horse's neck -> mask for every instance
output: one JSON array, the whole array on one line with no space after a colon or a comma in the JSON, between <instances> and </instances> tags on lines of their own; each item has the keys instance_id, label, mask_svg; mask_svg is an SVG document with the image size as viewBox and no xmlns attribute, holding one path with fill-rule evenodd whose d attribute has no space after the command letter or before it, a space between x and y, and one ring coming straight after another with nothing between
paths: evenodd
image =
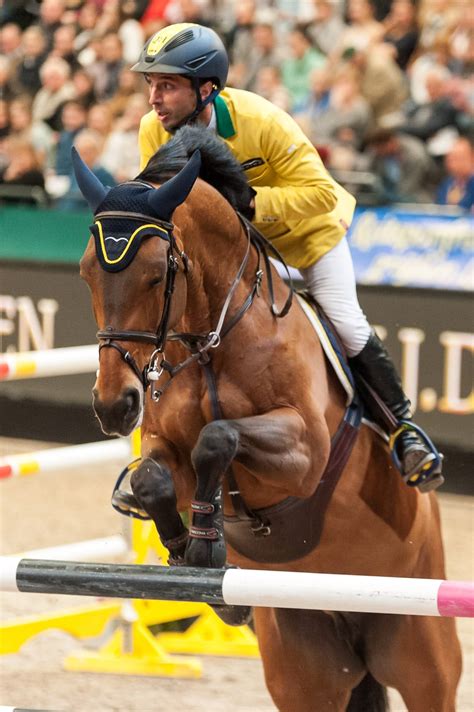
<instances>
[{"instance_id":1,"label":"horse's neck","mask_svg":"<svg viewBox=\"0 0 474 712\"><path fill-rule=\"evenodd\" d=\"M189 331L200 332L214 329L234 280L244 259L247 248L245 234L236 215L232 211L221 218L210 219L205 223L194 225L193 235L184 235L184 247L192 262L192 267L187 282L187 304L183 319ZM241 303L249 291L249 275L253 273L247 268L236 289L233 304ZM255 255L251 254L249 261L250 266L255 260Z\"/></svg>"}]
</instances>

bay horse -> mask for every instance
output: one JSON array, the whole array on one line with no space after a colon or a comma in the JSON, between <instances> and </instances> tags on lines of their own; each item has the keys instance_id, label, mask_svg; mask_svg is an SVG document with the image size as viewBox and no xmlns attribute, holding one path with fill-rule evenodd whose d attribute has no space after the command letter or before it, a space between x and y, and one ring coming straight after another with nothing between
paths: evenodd
<instances>
[{"instance_id":1,"label":"bay horse","mask_svg":"<svg viewBox=\"0 0 474 712\"><path fill-rule=\"evenodd\" d=\"M91 237L80 264L81 274L90 288L100 347L100 368L93 391L95 411L105 433L125 436L142 425L142 459L132 475L130 497L153 520L173 564L212 567L234 565L249 568L403 577L446 578L437 497L406 486L392 464L386 441L364 421L353 428L353 443L339 459L343 472L330 492L328 466L337 463L336 437L349 412L346 395L299 301L289 302L288 287L269 262L267 246L255 237L252 227L234 208L244 211L251 193L243 172L224 144L206 129L184 128L160 149L137 179L106 190L75 154L74 162L79 184L95 214ZM277 708L283 712L369 712L387 709L385 687L397 688L410 712L453 712L462 658L453 620L445 618L261 608L253 612L267 687ZM248 610L220 610L221 617L235 624L247 620ZM188 532L178 512L188 511L192 521Z\"/></svg>"}]
</instances>

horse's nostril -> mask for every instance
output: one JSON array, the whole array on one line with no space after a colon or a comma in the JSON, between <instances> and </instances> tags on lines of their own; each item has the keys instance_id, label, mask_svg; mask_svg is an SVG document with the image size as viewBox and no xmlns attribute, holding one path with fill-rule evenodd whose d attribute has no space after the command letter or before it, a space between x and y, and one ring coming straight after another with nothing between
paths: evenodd
<instances>
[{"instance_id":1,"label":"horse's nostril","mask_svg":"<svg viewBox=\"0 0 474 712\"><path fill-rule=\"evenodd\" d=\"M129 412L138 410L140 403L140 396L139 391L135 388L129 388L124 391L123 398Z\"/></svg>"}]
</instances>

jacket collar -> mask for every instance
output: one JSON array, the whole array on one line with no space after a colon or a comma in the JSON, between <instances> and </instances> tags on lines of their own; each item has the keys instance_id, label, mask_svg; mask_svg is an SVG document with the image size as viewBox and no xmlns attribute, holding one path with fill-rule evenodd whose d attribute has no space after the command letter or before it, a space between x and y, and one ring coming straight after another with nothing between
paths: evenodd
<instances>
[{"instance_id":1,"label":"jacket collar","mask_svg":"<svg viewBox=\"0 0 474 712\"><path fill-rule=\"evenodd\" d=\"M231 137L237 133L233 124L229 110L225 101L222 96L217 96L214 101L214 106L216 114L217 128L217 132L220 137L226 139Z\"/></svg>"}]
</instances>

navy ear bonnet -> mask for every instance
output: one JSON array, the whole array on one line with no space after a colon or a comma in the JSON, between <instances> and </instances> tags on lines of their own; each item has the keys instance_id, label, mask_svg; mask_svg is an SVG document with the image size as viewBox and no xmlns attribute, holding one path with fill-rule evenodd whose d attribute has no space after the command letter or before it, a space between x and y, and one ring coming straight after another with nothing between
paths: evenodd
<instances>
[{"instance_id":1,"label":"navy ear bonnet","mask_svg":"<svg viewBox=\"0 0 474 712\"><path fill-rule=\"evenodd\" d=\"M98 207L94 223L90 228L95 241L96 253L102 268L107 271L114 272L124 269L129 265L135 256L145 236L157 236L168 240L173 225L161 226L157 224L162 220L154 216L148 202L148 197L157 191L152 187L142 183L129 182L118 186L110 190L106 197ZM116 213L126 213L121 215Z\"/></svg>"},{"instance_id":2,"label":"navy ear bonnet","mask_svg":"<svg viewBox=\"0 0 474 712\"><path fill-rule=\"evenodd\" d=\"M79 187L95 214L94 224L89 228L95 240L96 254L103 269L110 272L120 271L128 266L136 254L144 237L157 236L170 241L173 225L169 222L175 209L185 200L198 177L201 163L200 152L196 150L187 163L178 174L157 188L140 181L130 181L111 188L105 188L84 163L75 148L72 148L73 165Z\"/></svg>"}]
</instances>

